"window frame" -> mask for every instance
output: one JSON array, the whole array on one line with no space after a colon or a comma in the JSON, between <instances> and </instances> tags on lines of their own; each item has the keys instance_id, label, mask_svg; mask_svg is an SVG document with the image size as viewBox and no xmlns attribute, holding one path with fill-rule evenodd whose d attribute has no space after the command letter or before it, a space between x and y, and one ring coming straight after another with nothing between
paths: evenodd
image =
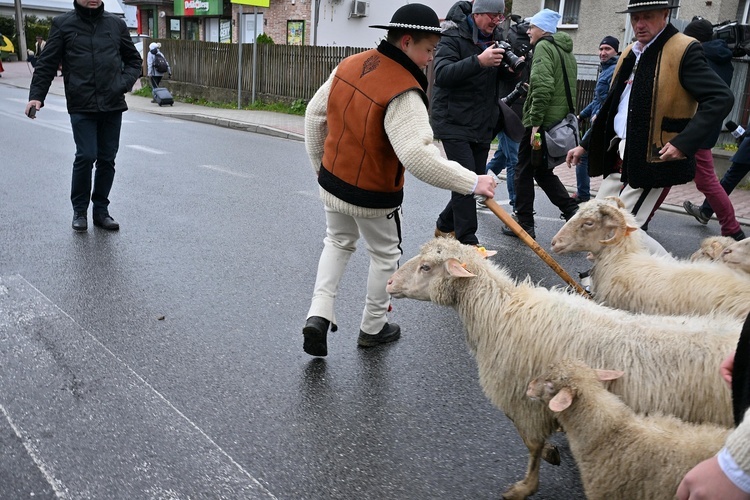
<instances>
[{"instance_id":1,"label":"window frame","mask_svg":"<svg viewBox=\"0 0 750 500\"><path fill-rule=\"evenodd\" d=\"M566 1L578 1L578 16L580 16L581 0L559 0L559 6L557 10L558 14L560 14L562 21ZM578 23L572 24L558 23L557 27L564 29L576 29L580 26ZM547 8L545 6L546 0L541 0L541 9Z\"/></svg>"}]
</instances>

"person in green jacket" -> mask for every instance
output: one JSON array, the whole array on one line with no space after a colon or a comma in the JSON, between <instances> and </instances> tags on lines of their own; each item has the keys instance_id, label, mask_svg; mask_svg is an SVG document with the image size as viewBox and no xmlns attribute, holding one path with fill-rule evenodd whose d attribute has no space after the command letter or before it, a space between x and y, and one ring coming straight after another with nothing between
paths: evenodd
<instances>
[{"instance_id":1,"label":"person in green jacket","mask_svg":"<svg viewBox=\"0 0 750 500\"><path fill-rule=\"evenodd\" d=\"M542 165L536 166L531 164L532 143L535 134L563 119L568 114L569 110L562 68L564 63L573 102L576 100L576 89L577 67L572 51L573 46L571 37L565 33L557 33L557 25L561 16L556 12L549 9L544 9L531 17L528 33L534 50L530 74L528 95L523 109L523 123L526 128L525 134L520 144L518 163L515 174L516 203L515 208L519 224L534 238L534 180L548 197L562 212L562 216L566 221L578 211L578 205L570 196L562 183L552 170L548 169L545 160ZM504 234L515 236L514 232L507 227L502 228Z\"/></svg>"}]
</instances>

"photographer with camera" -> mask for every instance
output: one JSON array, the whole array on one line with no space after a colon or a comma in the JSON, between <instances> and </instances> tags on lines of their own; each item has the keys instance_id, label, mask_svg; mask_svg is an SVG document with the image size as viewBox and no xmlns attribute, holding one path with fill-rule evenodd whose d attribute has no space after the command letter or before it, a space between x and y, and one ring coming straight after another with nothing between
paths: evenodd
<instances>
[{"instance_id":1,"label":"photographer with camera","mask_svg":"<svg viewBox=\"0 0 750 500\"><path fill-rule=\"evenodd\" d=\"M501 82L501 100L515 113L519 120L522 119L523 107L528 90L528 80L531 46L527 31L529 25L527 21L522 21L521 16L511 15L514 25L510 27L507 40L514 54L519 58L523 57L526 63L519 82L507 81ZM518 161L518 155L519 145L518 138L511 138L505 130L501 130L497 135L497 147L496 151L486 167L488 175L490 171L498 177L504 169L506 173L506 183L511 207L515 208L515 187L514 178L515 168ZM483 201L477 202L479 208L486 208Z\"/></svg>"},{"instance_id":2,"label":"photographer with camera","mask_svg":"<svg viewBox=\"0 0 750 500\"><path fill-rule=\"evenodd\" d=\"M557 32L557 25L561 17L559 13L545 8L530 19L529 34L534 53L530 71L529 90L523 110L523 124L526 128L524 136L520 143L518 164L515 171L516 213L519 224L531 237L535 239L534 218L534 180L548 197L561 211L563 217L567 220L577 212L578 206L568 193L561 181L547 165L547 161L537 165L532 164L532 144L536 133L543 133L542 127L549 127L562 119L569 113L568 94L566 87L570 89L571 100L575 103L577 76L577 65L572 52L573 42L567 33ZM504 226L501 231L508 236L517 236L510 228ZM567 85L564 78L563 74L567 75Z\"/></svg>"},{"instance_id":3,"label":"photographer with camera","mask_svg":"<svg viewBox=\"0 0 750 500\"><path fill-rule=\"evenodd\" d=\"M495 43L502 41L502 24L505 5L503 0L474 0L474 2L460 1L451 7L443 24L442 37L436 49L434 65L435 82L431 106L431 122L435 137L441 140L447 157L478 175L485 174L491 140L497 133L502 120L499 105L499 83L504 80L516 81L520 76L520 68L526 62ZM476 205L473 196L452 191L450 200L437 219L435 235L454 237L464 244L478 245Z\"/></svg>"}]
</instances>

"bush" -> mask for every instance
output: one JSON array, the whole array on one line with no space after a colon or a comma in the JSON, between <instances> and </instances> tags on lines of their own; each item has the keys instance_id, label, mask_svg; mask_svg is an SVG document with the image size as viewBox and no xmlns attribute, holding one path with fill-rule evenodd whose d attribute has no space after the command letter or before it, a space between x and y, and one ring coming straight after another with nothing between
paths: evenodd
<instances>
[{"instance_id":1,"label":"bush","mask_svg":"<svg viewBox=\"0 0 750 500\"><path fill-rule=\"evenodd\" d=\"M274 42L271 37L265 34L265 33L261 33L263 34L258 35L257 40L256 38L258 44L274 44Z\"/></svg>"}]
</instances>

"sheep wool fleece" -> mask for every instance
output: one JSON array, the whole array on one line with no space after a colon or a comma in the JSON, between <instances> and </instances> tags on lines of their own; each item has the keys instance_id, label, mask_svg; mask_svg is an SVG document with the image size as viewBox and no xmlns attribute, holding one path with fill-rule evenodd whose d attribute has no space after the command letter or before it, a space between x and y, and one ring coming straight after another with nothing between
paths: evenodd
<instances>
[{"instance_id":1,"label":"sheep wool fleece","mask_svg":"<svg viewBox=\"0 0 750 500\"><path fill-rule=\"evenodd\" d=\"M370 256L370 266L367 282L367 296L360 329L369 334L378 333L387 321L386 314L391 299L386 289L387 281L397 268L400 255L401 232L399 206L374 208L360 206L344 200L321 185L318 190L325 206L327 229L319 262L316 281L308 316L320 316L336 324L334 302L343 273L360 235L365 238ZM477 175L444 158L435 144L427 110L421 89L411 89L393 97L387 105L383 119L382 128L400 163L417 178L434 186L467 194L472 193L477 182ZM328 103L337 69L316 93L308 104L305 117L305 145L314 172L319 176L326 147L329 130L328 117Z\"/></svg>"}]
</instances>

